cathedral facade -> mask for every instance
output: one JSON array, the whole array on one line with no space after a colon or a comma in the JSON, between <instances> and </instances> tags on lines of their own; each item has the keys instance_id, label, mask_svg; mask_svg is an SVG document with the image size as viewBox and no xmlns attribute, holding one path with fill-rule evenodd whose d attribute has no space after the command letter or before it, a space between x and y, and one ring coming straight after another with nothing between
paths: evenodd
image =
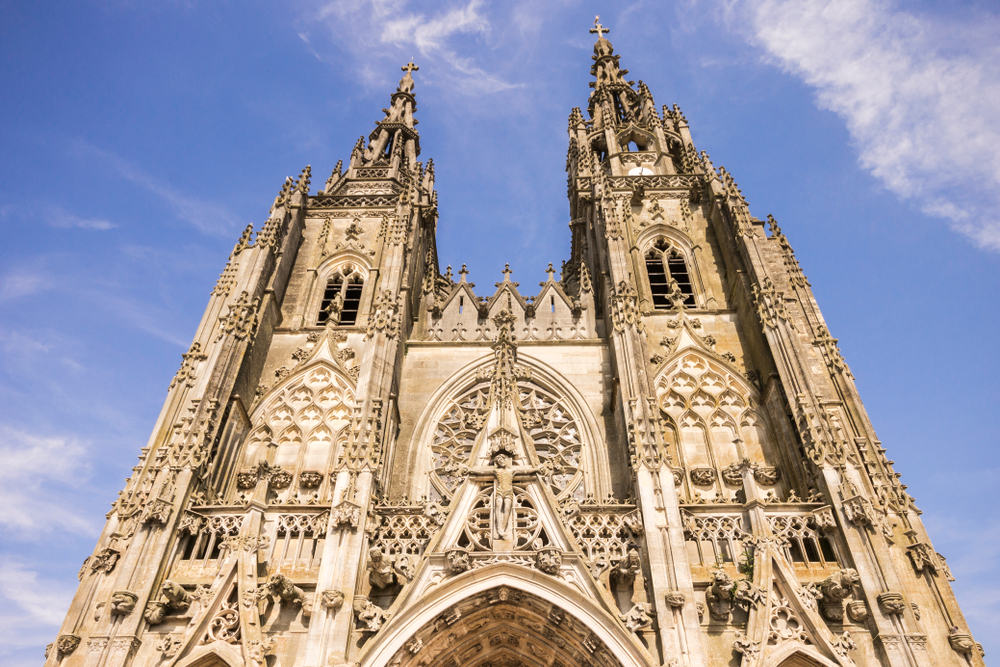
<instances>
[{"instance_id":1,"label":"cathedral facade","mask_svg":"<svg viewBox=\"0 0 1000 667\"><path fill-rule=\"evenodd\" d=\"M135 471L112 508L57 639L47 649L46 667L353 667L968 666L985 664L954 597L947 562L932 546L915 507L879 441L791 246L774 219L753 218L733 178L697 149L679 107L657 109L647 86L630 82L600 24L596 24L590 98L569 114L568 189L572 241L568 259L529 297L507 271L492 292L476 291L465 270L440 269L436 250L437 200L433 162L421 163L411 62L376 128L315 192L309 167L285 183L260 231L247 228L229 258Z\"/></svg>"}]
</instances>

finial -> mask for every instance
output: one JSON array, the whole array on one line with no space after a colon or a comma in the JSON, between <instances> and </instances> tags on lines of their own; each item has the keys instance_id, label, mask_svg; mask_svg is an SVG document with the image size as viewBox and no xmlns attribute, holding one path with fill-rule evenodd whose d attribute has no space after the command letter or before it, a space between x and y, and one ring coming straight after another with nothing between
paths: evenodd
<instances>
[{"instance_id":1,"label":"finial","mask_svg":"<svg viewBox=\"0 0 1000 667\"><path fill-rule=\"evenodd\" d=\"M549 282L554 281L554 276L556 272L553 267L553 264L550 262L547 269L546 273L548 274L548 278Z\"/></svg>"},{"instance_id":2,"label":"finial","mask_svg":"<svg viewBox=\"0 0 1000 667\"><path fill-rule=\"evenodd\" d=\"M409 63L401 68L401 70L412 76L412 71L419 71L419 67L414 64L411 58Z\"/></svg>"},{"instance_id":3,"label":"finial","mask_svg":"<svg viewBox=\"0 0 1000 667\"><path fill-rule=\"evenodd\" d=\"M594 28L590 29L590 34L598 34L598 38L602 39L604 34L609 33L610 30L602 26L599 21L599 15L595 17Z\"/></svg>"},{"instance_id":4,"label":"finial","mask_svg":"<svg viewBox=\"0 0 1000 667\"><path fill-rule=\"evenodd\" d=\"M461 269L458 273L460 276L460 282L467 282L466 277L469 273L467 269L466 264L463 263Z\"/></svg>"},{"instance_id":5,"label":"finial","mask_svg":"<svg viewBox=\"0 0 1000 667\"><path fill-rule=\"evenodd\" d=\"M509 263L507 263L506 265L505 263L505 268L502 272L504 275L504 281L509 281L510 277L510 276L513 272L511 271L509 267Z\"/></svg>"}]
</instances>

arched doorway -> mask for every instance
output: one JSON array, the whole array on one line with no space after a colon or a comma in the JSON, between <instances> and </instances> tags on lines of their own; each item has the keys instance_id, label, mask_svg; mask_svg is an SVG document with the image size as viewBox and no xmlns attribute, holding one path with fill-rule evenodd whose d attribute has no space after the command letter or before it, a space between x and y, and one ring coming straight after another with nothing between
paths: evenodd
<instances>
[{"instance_id":1,"label":"arched doorway","mask_svg":"<svg viewBox=\"0 0 1000 667\"><path fill-rule=\"evenodd\" d=\"M585 593L574 584L506 562L500 562L441 581L417 597L415 604L402 606L354 658L360 667L615 667L652 667L658 664L638 640L617 618L617 610L607 609L599 597Z\"/></svg>"},{"instance_id":2,"label":"arched doorway","mask_svg":"<svg viewBox=\"0 0 1000 667\"><path fill-rule=\"evenodd\" d=\"M420 629L399 649L388 663L392 667L481 667L624 667L601 640L584 624L558 605L531 593L507 586L497 586L465 599Z\"/></svg>"}]
</instances>

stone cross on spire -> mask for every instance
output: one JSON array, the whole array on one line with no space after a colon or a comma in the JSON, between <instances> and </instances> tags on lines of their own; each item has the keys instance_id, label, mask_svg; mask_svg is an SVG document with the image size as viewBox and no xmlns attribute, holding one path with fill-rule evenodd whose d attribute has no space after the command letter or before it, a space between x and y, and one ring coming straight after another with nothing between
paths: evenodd
<instances>
[{"instance_id":1,"label":"stone cross on spire","mask_svg":"<svg viewBox=\"0 0 1000 667\"><path fill-rule=\"evenodd\" d=\"M598 34L598 38L602 40L603 35L610 32L610 30L602 26L599 21L599 15L595 17L595 27L588 31L592 34Z\"/></svg>"},{"instance_id":2,"label":"stone cross on spire","mask_svg":"<svg viewBox=\"0 0 1000 667\"><path fill-rule=\"evenodd\" d=\"M401 70L407 72L407 74L412 76L412 71L419 71L419 67L414 64L411 57L410 62L406 65L402 67L401 66Z\"/></svg>"}]
</instances>

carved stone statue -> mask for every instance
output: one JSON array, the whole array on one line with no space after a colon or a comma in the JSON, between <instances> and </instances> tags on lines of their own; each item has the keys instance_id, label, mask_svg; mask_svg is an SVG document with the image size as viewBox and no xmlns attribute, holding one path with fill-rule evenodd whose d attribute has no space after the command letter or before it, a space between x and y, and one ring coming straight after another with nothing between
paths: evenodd
<instances>
[{"instance_id":1,"label":"carved stone statue","mask_svg":"<svg viewBox=\"0 0 1000 667\"><path fill-rule=\"evenodd\" d=\"M398 582L402 585L409 583L413 579L415 572L414 567L409 556L400 553L395 559L394 566L394 570Z\"/></svg>"},{"instance_id":2,"label":"carved stone statue","mask_svg":"<svg viewBox=\"0 0 1000 667\"><path fill-rule=\"evenodd\" d=\"M494 454L492 461L494 478L493 510L492 514L493 522L493 539L508 540L511 533L510 526L514 500L513 481L515 474L526 474L537 473L542 467L511 467L512 458L509 453L501 450Z\"/></svg>"},{"instance_id":3,"label":"carved stone statue","mask_svg":"<svg viewBox=\"0 0 1000 667\"><path fill-rule=\"evenodd\" d=\"M625 614L620 614L619 617L630 631L635 632L650 627L652 623L651 615L654 613L650 604L646 603L638 602Z\"/></svg>"},{"instance_id":4,"label":"carved stone statue","mask_svg":"<svg viewBox=\"0 0 1000 667\"><path fill-rule=\"evenodd\" d=\"M392 562L389 557L385 556L378 547L371 547L369 551L369 561L368 565L369 575L369 581L372 587L378 589L383 589L395 583L396 579Z\"/></svg>"},{"instance_id":5,"label":"carved stone statue","mask_svg":"<svg viewBox=\"0 0 1000 667\"><path fill-rule=\"evenodd\" d=\"M844 569L829 577L818 585L822 600L821 609L825 618L835 621L842 621L844 615L843 600L853 594L854 586L860 582L860 577L854 569Z\"/></svg>"},{"instance_id":6,"label":"carved stone statue","mask_svg":"<svg viewBox=\"0 0 1000 667\"><path fill-rule=\"evenodd\" d=\"M538 551L536 555L536 567L543 572L552 575L557 574L562 563L562 555L560 549L553 547L547 547Z\"/></svg>"},{"instance_id":7,"label":"carved stone statue","mask_svg":"<svg viewBox=\"0 0 1000 667\"><path fill-rule=\"evenodd\" d=\"M448 561L449 570L454 574L459 574L470 569L470 564L468 551L464 549L453 549L446 552L446 557Z\"/></svg>"},{"instance_id":8,"label":"carved stone statue","mask_svg":"<svg viewBox=\"0 0 1000 667\"><path fill-rule=\"evenodd\" d=\"M112 596L110 602L111 611L112 615L127 616L133 612L139 596L129 591L115 591Z\"/></svg>"},{"instance_id":9,"label":"carved stone statue","mask_svg":"<svg viewBox=\"0 0 1000 667\"><path fill-rule=\"evenodd\" d=\"M613 576L617 582L627 585L632 584L637 576L641 571L641 561L639 553L637 549L633 547L628 550L625 557L619 561L613 571Z\"/></svg>"},{"instance_id":10,"label":"carved stone statue","mask_svg":"<svg viewBox=\"0 0 1000 667\"><path fill-rule=\"evenodd\" d=\"M280 573L276 573L271 575L267 585L268 592L273 599L280 599L283 603L290 602L295 605L308 609L305 605L306 600L304 591L293 583L291 579Z\"/></svg>"},{"instance_id":11,"label":"carved stone statue","mask_svg":"<svg viewBox=\"0 0 1000 667\"><path fill-rule=\"evenodd\" d=\"M706 592L706 599L712 619L722 621L727 621L731 612L732 602L732 592L735 586L731 577L724 570L714 570L711 574L711 582Z\"/></svg>"},{"instance_id":12,"label":"carved stone statue","mask_svg":"<svg viewBox=\"0 0 1000 667\"><path fill-rule=\"evenodd\" d=\"M355 615L358 629L363 632L378 632L386 619L386 612L373 603L366 596L355 596L353 603L353 608Z\"/></svg>"},{"instance_id":13,"label":"carved stone statue","mask_svg":"<svg viewBox=\"0 0 1000 667\"><path fill-rule=\"evenodd\" d=\"M165 580L161 587L162 596L160 600L149 603L144 612L144 618L152 625L160 624L169 613L183 613L188 610L193 598L182 586L170 580Z\"/></svg>"},{"instance_id":14,"label":"carved stone statue","mask_svg":"<svg viewBox=\"0 0 1000 667\"><path fill-rule=\"evenodd\" d=\"M338 609L342 606L345 599L344 593L342 591L333 589L327 589L322 592L321 597L321 605L328 610L334 610Z\"/></svg>"}]
</instances>

